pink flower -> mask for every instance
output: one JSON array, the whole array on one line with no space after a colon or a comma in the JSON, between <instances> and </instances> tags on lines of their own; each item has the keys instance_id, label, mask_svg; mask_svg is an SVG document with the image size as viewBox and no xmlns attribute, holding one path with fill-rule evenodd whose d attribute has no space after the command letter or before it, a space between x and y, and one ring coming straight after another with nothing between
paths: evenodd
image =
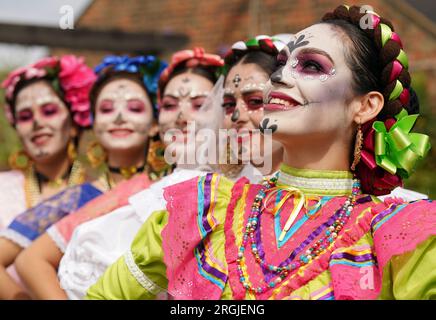
<instances>
[{"instance_id":1,"label":"pink flower","mask_svg":"<svg viewBox=\"0 0 436 320\"><path fill-rule=\"evenodd\" d=\"M44 77L47 73L45 69L40 69L32 67L29 67L24 74L25 78L25 79L29 80L35 78L40 78Z\"/></svg>"},{"instance_id":2,"label":"pink flower","mask_svg":"<svg viewBox=\"0 0 436 320\"><path fill-rule=\"evenodd\" d=\"M72 88L78 88L83 87L87 85L92 85L96 79L95 73L88 67L84 63L83 58L78 58L72 55L68 55L61 58L60 62L61 70L59 74L60 81L62 86L64 90L68 90Z\"/></svg>"},{"instance_id":3,"label":"pink flower","mask_svg":"<svg viewBox=\"0 0 436 320\"><path fill-rule=\"evenodd\" d=\"M82 127L87 127L91 125L92 123L91 113L90 112L88 107L88 111L78 112L75 113L73 118L76 124L77 124Z\"/></svg>"},{"instance_id":4,"label":"pink flower","mask_svg":"<svg viewBox=\"0 0 436 320\"><path fill-rule=\"evenodd\" d=\"M21 76L17 75L16 76L9 80L9 84L6 87L6 95L7 99L12 99L13 93L16 85L19 81Z\"/></svg>"},{"instance_id":5,"label":"pink flower","mask_svg":"<svg viewBox=\"0 0 436 320\"><path fill-rule=\"evenodd\" d=\"M57 57L46 57L33 64L34 69L35 68L40 68L38 69L45 68L55 68L59 61L59 58Z\"/></svg>"}]
</instances>

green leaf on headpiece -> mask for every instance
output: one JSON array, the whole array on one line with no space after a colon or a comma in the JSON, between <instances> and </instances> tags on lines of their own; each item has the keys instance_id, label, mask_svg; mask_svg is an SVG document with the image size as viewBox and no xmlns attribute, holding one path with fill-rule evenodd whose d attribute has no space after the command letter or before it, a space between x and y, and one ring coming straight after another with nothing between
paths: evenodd
<instances>
[{"instance_id":1,"label":"green leaf on headpiece","mask_svg":"<svg viewBox=\"0 0 436 320\"><path fill-rule=\"evenodd\" d=\"M257 39L255 38L253 38L245 42L246 46L249 47L258 47L259 45L259 43Z\"/></svg>"},{"instance_id":2,"label":"green leaf on headpiece","mask_svg":"<svg viewBox=\"0 0 436 320\"><path fill-rule=\"evenodd\" d=\"M59 78L55 77L52 81L52 85L56 92L61 93L62 93L62 89L60 85Z\"/></svg>"},{"instance_id":3,"label":"green leaf on headpiece","mask_svg":"<svg viewBox=\"0 0 436 320\"><path fill-rule=\"evenodd\" d=\"M53 78L55 78L57 76L58 72L57 68L51 68L48 67L44 68L46 72L48 77Z\"/></svg>"},{"instance_id":4,"label":"green leaf on headpiece","mask_svg":"<svg viewBox=\"0 0 436 320\"><path fill-rule=\"evenodd\" d=\"M221 75L227 75L227 74L229 70L229 67L226 63L226 65L219 67L218 66L216 73L217 71L217 76L219 77Z\"/></svg>"}]
</instances>

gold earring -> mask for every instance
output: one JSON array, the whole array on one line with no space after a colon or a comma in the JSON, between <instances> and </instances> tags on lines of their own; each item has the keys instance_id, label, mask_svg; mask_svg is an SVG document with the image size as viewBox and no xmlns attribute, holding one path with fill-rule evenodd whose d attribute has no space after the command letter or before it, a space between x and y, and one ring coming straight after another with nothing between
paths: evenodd
<instances>
[{"instance_id":1,"label":"gold earring","mask_svg":"<svg viewBox=\"0 0 436 320\"><path fill-rule=\"evenodd\" d=\"M70 161L70 162L74 162L76 160L77 156L76 146L75 145L73 141L70 141L68 144L67 151L68 157Z\"/></svg>"},{"instance_id":2,"label":"gold earring","mask_svg":"<svg viewBox=\"0 0 436 320\"><path fill-rule=\"evenodd\" d=\"M86 155L92 167L95 168L99 166L105 162L107 158L107 156L106 152L102 146L98 141L95 141L90 143L87 147Z\"/></svg>"},{"instance_id":3,"label":"gold earring","mask_svg":"<svg viewBox=\"0 0 436 320\"><path fill-rule=\"evenodd\" d=\"M15 152L11 153L8 159L8 163L11 169L24 171L32 166L32 161L27 152L23 150L20 150Z\"/></svg>"},{"instance_id":4,"label":"gold earring","mask_svg":"<svg viewBox=\"0 0 436 320\"><path fill-rule=\"evenodd\" d=\"M165 149L165 145L160 139L159 134L157 134L149 139L149 144L147 156L147 163L150 168L152 172L160 173L166 170L170 167L166 162L164 157Z\"/></svg>"},{"instance_id":5,"label":"gold earring","mask_svg":"<svg viewBox=\"0 0 436 320\"><path fill-rule=\"evenodd\" d=\"M358 125L355 142L354 153L354 157L353 162L351 166L351 170L354 171L355 171L356 167L360 161L361 157L361 152L363 141L363 134L361 128L361 124L359 123Z\"/></svg>"}]
</instances>

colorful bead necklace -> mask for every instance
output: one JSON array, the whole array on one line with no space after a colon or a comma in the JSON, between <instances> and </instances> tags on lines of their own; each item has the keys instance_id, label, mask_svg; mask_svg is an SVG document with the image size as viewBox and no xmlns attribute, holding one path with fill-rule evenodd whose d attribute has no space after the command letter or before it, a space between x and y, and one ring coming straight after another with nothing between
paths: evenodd
<instances>
[{"instance_id":1,"label":"colorful bead necklace","mask_svg":"<svg viewBox=\"0 0 436 320\"><path fill-rule=\"evenodd\" d=\"M344 203L327 222L312 232L306 240L302 243L291 253L287 259L278 265L268 264L260 253L256 242L257 234L260 230L258 226L259 219L262 213L262 203L268 191L276 186L277 180L277 175L268 180L266 178L263 183L263 187L256 196L245 228L241 245L238 250L237 267L240 282L247 291L254 294L261 294L274 287L281 282L293 271L307 264L313 259L323 253L337 237L340 231L349 219L356 202L356 198L360 193L360 181L354 178L353 182L352 193ZM276 276L262 286L255 287L247 280L248 276L243 267L244 253L245 249L249 243L255 260L261 267L273 273ZM324 235L302 254L300 256L298 261L294 261L295 257L305 249L325 228Z\"/></svg>"}]
</instances>

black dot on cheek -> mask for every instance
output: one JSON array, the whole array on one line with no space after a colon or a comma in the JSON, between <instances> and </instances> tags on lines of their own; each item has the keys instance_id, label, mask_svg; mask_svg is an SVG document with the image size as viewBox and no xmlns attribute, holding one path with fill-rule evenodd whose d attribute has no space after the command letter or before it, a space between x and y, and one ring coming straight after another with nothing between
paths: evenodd
<instances>
[{"instance_id":1,"label":"black dot on cheek","mask_svg":"<svg viewBox=\"0 0 436 320\"><path fill-rule=\"evenodd\" d=\"M270 128L273 134L278 128L278 126L277 125L273 125L268 128L269 130Z\"/></svg>"}]
</instances>

